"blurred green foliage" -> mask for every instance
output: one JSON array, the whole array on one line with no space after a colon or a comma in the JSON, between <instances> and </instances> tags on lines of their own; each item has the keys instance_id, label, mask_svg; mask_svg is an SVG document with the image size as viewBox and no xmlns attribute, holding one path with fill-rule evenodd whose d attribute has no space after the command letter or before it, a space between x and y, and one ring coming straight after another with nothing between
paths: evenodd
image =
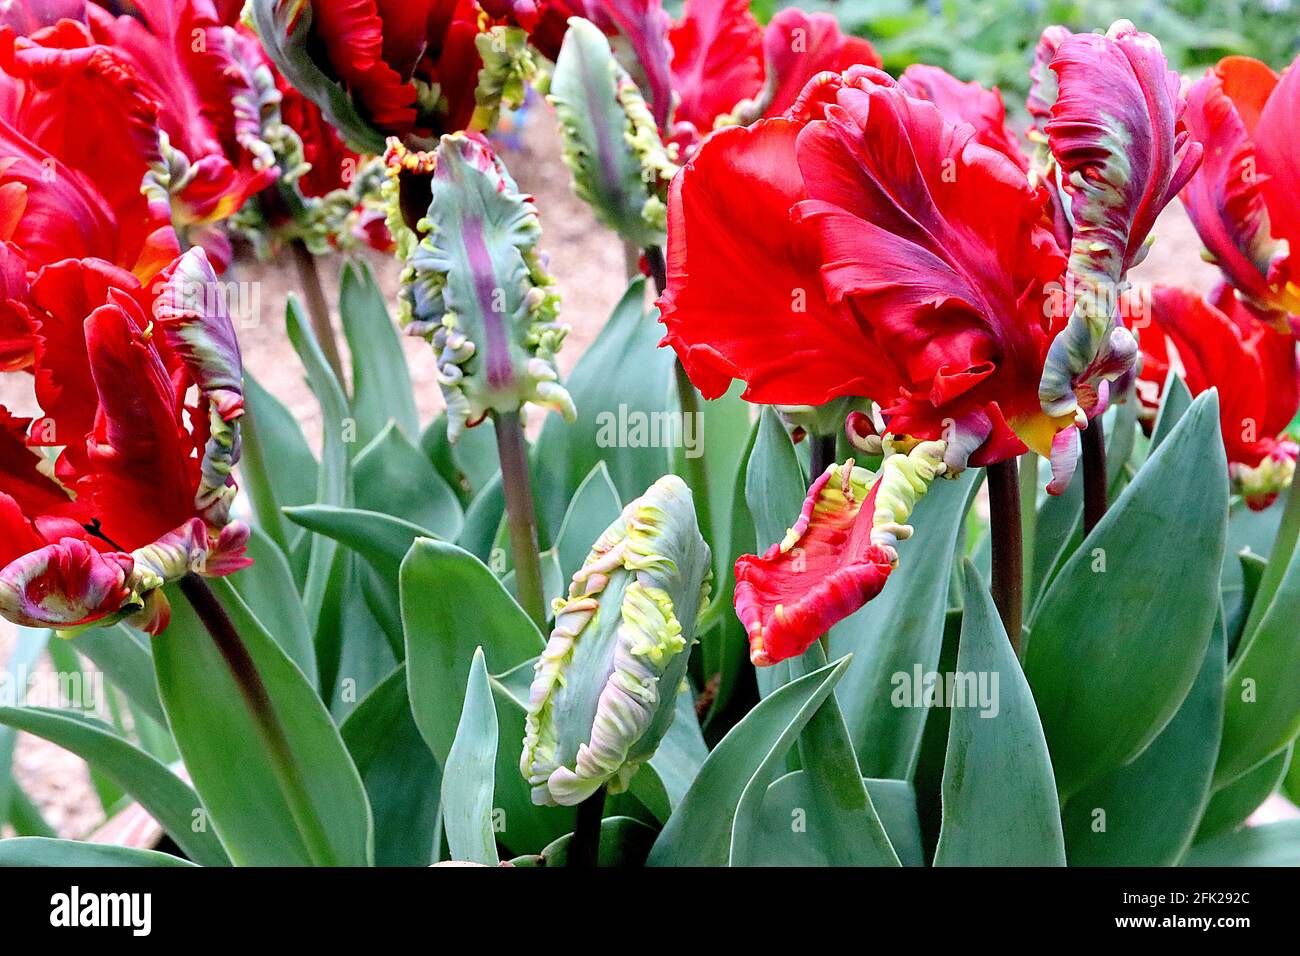
<instances>
[{"instance_id":1,"label":"blurred green foliage","mask_svg":"<svg viewBox=\"0 0 1300 956\"><path fill-rule=\"evenodd\" d=\"M1126 18L1159 38L1173 68L1195 74L1228 54L1257 56L1279 70L1291 62L1300 50L1300 0L1027 0L795 0L754 0L753 11L763 21L784 6L834 13L844 28L871 39L889 72L896 75L911 63L923 62L941 66L958 77L1000 87L1010 109L1020 111L1028 85L1028 69L1036 41L1044 26L1061 23L1076 31L1104 30L1116 19Z\"/></svg>"}]
</instances>

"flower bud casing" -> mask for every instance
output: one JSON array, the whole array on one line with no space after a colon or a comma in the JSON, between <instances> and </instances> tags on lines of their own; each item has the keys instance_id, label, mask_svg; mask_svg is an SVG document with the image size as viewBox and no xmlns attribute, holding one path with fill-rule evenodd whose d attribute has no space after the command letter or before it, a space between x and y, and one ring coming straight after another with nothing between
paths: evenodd
<instances>
[{"instance_id":1,"label":"flower bud casing","mask_svg":"<svg viewBox=\"0 0 1300 956\"><path fill-rule=\"evenodd\" d=\"M556 623L547 646L537 663L527 710L521 768L538 804L576 805L607 783L613 793L624 791L640 765L651 758L674 718L678 690L684 678L698 615L708 600L711 551L699 532L691 492L679 477L661 477L643 496L632 502L598 539L580 570L574 575L567 600L556 600Z\"/></svg>"}]
</instances>

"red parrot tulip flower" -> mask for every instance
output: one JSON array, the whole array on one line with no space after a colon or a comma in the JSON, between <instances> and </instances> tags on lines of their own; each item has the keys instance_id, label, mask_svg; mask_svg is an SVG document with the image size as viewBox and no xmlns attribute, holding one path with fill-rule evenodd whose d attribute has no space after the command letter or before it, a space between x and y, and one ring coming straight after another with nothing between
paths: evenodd
<instances>
[{"instance_id":1,"label":"red parrot tulip flower","mask_svg":"<svg viewBox=\"0 0 1300 956\"><path fill-rule=\"evenodd\" d=\"M480 32L480 9L470 0L256 0L252 3L253 21L266 51L288 81L313 100L352 148L365 153L382 154L386 137L395 136L409 142L434 138L442 133L466 129L473 116L479 70L483 64L475 41Z\"/></svg>"},{"instance_id":2,"label":"red parrot tulip flower","mask_svg":"<svg viewBox=\"0 0 1300 956\"><path fill-rule=\"evenodd\" d=\"M1005 460L1033 447L1049 455L1054 434L1072 423L1049 420L1038 402L1038 384L1051 335L1049 290L1061 277L1066 259L1041 223L1044 199L1013 160L979 142L975 126L949 121L934 102L915 98L878 69L855 68L842 75L822 74L810 83L788 116L715 132L675 180L669 197L668 286L660 302L670 344L705 397L722 395L733 378L745 380L748 401L813 406L844 395L868 397L879 405L889 432L921 442L933 459L927 476ZM799 534L802 562L818 561L817 574L795 568L792 547L775 547L760 559L749 555L738 564L737 610L749 630L754 661L767 664L801 652L833 623L857 609L883 586L891 560L872 548L872 509L862 509L869 480L843 495L829 478L815 486ZM745 209L746 229L735 229L735 210Z\"/></svg>"},{"instance_id":3,"label":"red parrot tulip flower","mask_svg":"<svg viewBox=\"0 0 1300 956\"><path fill-rule=\"evenodd\" d=\"M241 363L235 335L216 278L203 250L196 247L174 261L149 287L110 263L95 259L67 260L40 268L31 281L28 316L35 337L34 389L44 417L24 421L0 408L0 614L20 624L71 630L128 616L155 634L167 625L168 609L159 587L191 571L220 576L249 564L243 555L248 529L228 515L235 488L230 472L239 457L238 421L243 412Z\"/></svg>"},{"instance_id":4,"label":"red parrot tulip flower","mask_svg":"<svg viewBox=\"0 0 1300 956\"><path fill-rule=\"evenodd\" d=\"M1061 276L1065 258L1040 223L1043 200L1011 159L978 143L974 126L951 123L934 103L916 99L878 69L854 68L842 76L823 74L811 83L789 116L715 133L672 185L669 208L668 286L661 303L667 338L706 397L719 396L733 377L747 382L746 399L762 403L819 405L841 395L867 396L880 404L892 433L948 441L946 460L953 469L999 461L1023 452L1028 442L1047 454L1055 427L1038 407L1037 386L1049 340L1047 288ZM750 228L734 230L734 210L744 208Z\"/></svg>"},{"instance_id":5,"label":"red parrot tulip flower","mask_svg":"<svg viewBox=\"0 0 1300 956\"><path fill-rule=\"evenodd\" d=\"M814 481L797 521L784 538L761 556L743 555L736 563L735 609L749 636L752 663L764 667L801 654L833 625L879 594L898 560L896 543L911 536L912 528L904 523L932 480L946 472L941 442L922 442L887 448L880 470L874 474L851 463L832 465Z\"/></svg>"},{"instance_id":6,"label":"red parrot tulip flower","mask_svg":"<svg viewBox=\"0 0 1300 956\"><path fill-rule=\"evenodd\" d=\"M1190 87L1185 122L1192 135L1205 144L1205 162L1180 195L1208 253L1225 278L1258 313L1279 327L1300 327L1300 219L1300 160L1294 142L1294 125L1300 114L1300 68L1294 63L1280 78L1264 64L1246 57L1228 57Z\"/></svg>"},{"instance_id":7,"label":"red parrot tulip flower","mask_svg":"<svg viewBox=\"0 0 1300 956\"><path fill-rule=\"evenodd\" d=\"M1295 339L1260 322L1228 286L1221 286L1208 301L1190 290L1156 286L1145 311L1150 323L1139 332L1143 361L1139 391L1147 408L1155 409L1170 368L1178 372L1194 395L1214 386L1220 395L1220 422L1233 485L1254 511L1267 507L1292 481L1298 449L1295 439L1286 432L1300 405Z\"/></svg>"},{"instance_id":8,"label":"red parrot tulip flower","mask_svg":"<svg viewBox=\"0 0 1300 956\"><path fill-rule=\"evenodd\" d=\"M138 192L141 176L148 172L148 195L157 208L170 210L170 218L188 242L204 244L219 267L229 261L229 242L210 226L236 212L250 196L274 182L278 175L270 147L260 139L258 82L253 74L259 61L254 39L220 23L209 0L146 0L133 6L134 15L115 16L95 3L86 3L82 19L61 19L19 38L4 32L0 68L30 91L25 107L59 118L41 136L68 135L82 153L88 139L102 146L87 162L146 162L141 173L119 169L112 178L121 192ZM114 110L104 110L94 94L108 81L121 89L114 98L133 97L135 113L124 123ZM52 151L61 157L73 151L71 147Z\"/></svg>"}]
</instances>

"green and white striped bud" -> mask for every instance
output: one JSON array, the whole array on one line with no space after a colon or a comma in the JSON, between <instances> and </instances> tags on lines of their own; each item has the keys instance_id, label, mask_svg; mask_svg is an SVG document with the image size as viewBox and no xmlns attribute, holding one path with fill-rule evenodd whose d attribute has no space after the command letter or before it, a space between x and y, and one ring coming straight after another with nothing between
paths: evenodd
<instances>
[{"instance_id":1,"label":"green and white striped bud","mask_svg":"<svg viewBox=\"0 0 1300 956\"><path fill-rule=\"evenodd\" d=\"M635 247L661 246L665 243L667 187L678 169L670 150L663 144L652 115L636 85L615 58L604 34L586 19L571 18L551 82L549 100L554 106L565 138L564 158L574 177L575 191L594 211L598 219Z\"/></svg>"},{"instance_id":2,"label":"green and white striped bud","mask_svg":"<svg viewBox=\"0 0 1300 956\"><path fill-rule=\"evenodd\" d=\"M577 805L605 784L613 794L625 790L638 767L652 757L673 719L677 694L684 678L697 619L709 596L711 551L699 532L691 492L680 478L669 475L658 480L601 535L580 570L574 574L567 599L557 599L555 628L537 664L528 704L521 767L536 804Z\"/></svg>"}]
</instances>

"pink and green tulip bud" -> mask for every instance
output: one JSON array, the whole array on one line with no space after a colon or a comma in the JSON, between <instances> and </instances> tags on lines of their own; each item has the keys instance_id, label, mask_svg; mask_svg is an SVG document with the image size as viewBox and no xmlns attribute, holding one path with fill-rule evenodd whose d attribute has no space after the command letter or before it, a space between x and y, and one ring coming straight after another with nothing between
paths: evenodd
<instances>
[{"instance_id":1,"label":"pink and green tulip bud","mask_svg":"<svg viewBox=\"0 0 1300 956\"><path fill-rule=\"evenodd\" d=\"M564 159L573 175L576 194L591 206L600 221L618 233L628 243L638 247L661 246L665 243L667 186L678 169L662 141L651 112L631 78L616 59L604 34L588 20L572 17L556 65L548 98L555 108L565 140Z\"/></svg>"},{"instance_id":2,"label":"pink and green tulip bud","mask_svg":"<svg viewBox=\"0 0 1300 956\"><path fill-rule=\"evenodd\" d=\"M664 476L625 509L596 542L581 569L573 577L568 598L557 600L555 627L536 668L527 710L521 767L538 804L577 805L605 784L613 794L625 790L638 767L652 757L673 719L678 691L684 678L699 613L708 601L711 551L699 532L691 493L680 477Z\"/></svg>"},{"instance_id":3,"label":"pink and green tulip bud","mask_svg":"<svg viewBox=\"0 0 1300 956\"><path fill-rule=\"evenodd\" d=\"M415 171L429 173L427 214L415 224L414 232L401 228L401 217L390 215L401 252L409 252L399 300L399 319L408 334L426 338L437 353L438 379L448 410L448 438L454 442L464 428L479 423L490 412L518 412L527 401L558 412L568 421L577 415L570 395L560 383L555 358L569 329L559 321L559 295L536 246L542 231L533 199L520 191L505 167L481 139L465 134L447 134L433 156L408 153L391 143L393 179L389 194L399 207L409 202L402 175Z\"/></svg>"}]
</instances>

